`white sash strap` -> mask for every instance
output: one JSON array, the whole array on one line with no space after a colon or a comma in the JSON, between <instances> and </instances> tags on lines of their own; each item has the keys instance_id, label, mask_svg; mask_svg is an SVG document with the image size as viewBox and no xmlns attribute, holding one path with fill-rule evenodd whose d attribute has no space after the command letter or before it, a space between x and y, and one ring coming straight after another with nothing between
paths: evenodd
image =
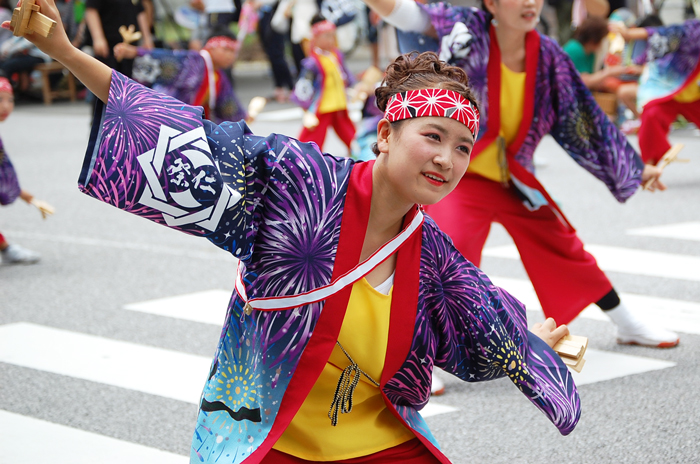
<instances>
[{"instance_id":1,"label":"white sash strap","mask_svg":"<svg viewBox=\"0 0 700 464\"><path fill-rule=\"evenodd\" d=\"M209 110L213 113L214 109L216 105L217 94L215 76L215 71L211 56L208 51L204 50L200 50L200 54L203 58L205 62L206 66L208 82L209 90Z\"/></svg>"},{"instance_id":2,"label":"white sash strap","mask_svg":"<svg viewBox=\"0 0 700 464\"><path fill-rule=\"evenodd\" d=\"M324 300L356 282L369 273L398 250L414 233L420 229L424 219L423 213L419 209L409 225L395 237L386 243L364 261L329 284L301 294L276 297L268 297L248 299L243 281L244 266L241 261L238 266L235 287L240 298L246 301L245 313L249 315L253 309L266 311L279 310L284 310Z\"/></svg>"}]
</instances>

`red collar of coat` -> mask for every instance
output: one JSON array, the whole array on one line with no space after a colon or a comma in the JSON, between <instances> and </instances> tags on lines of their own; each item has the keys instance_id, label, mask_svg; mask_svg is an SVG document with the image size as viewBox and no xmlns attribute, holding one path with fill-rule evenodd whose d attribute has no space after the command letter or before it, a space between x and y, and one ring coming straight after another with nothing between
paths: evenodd
<instances>
[{"instance_id":1,"label":"red collar of coat","mask_svg":"<svg viewBox=\"0 0 700 464\"><path fill-rule=\"evenodd\" d=\"M302 355L282 400L278 414L267 438L254 455L261 459L280 437L297 412L321 373L334 347L339 334L353 286L349 286L327 299L313 333ZM393 406L384 392L383 387L397 372L408 356L413 340L418 302L420 262L422 243L422 233L418 230L398 251L391 308L387 350L380 385L385 403L390 411L407 427L409 426ZM334 266L332 280L345 273L359 262L369 218L372 190L372 170L374 161L355 164L351 174L343 211L339 241ZM417 436L443 463L450 463L445 456L425 437L417 432ZM417 210L417 206L404 217L404 226L410 222ZM332 400L329 396L329 407Z\"/></svg>"}]
</instances>

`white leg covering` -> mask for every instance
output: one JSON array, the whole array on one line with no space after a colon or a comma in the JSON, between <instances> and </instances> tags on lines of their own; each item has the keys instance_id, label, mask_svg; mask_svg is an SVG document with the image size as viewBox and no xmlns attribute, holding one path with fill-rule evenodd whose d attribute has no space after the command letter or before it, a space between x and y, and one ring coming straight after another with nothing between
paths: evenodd
<instances>
[{"instance_id":1,"label":"white leg covering","mask_svg":"<svg viewBox=\"0 0 700 464\"><path fill-rule=\"evenodd\" d=\"M627 308L624 302L620 302L618 306L610 310L604 312L617 325L617 341L621 344L634 344L646 346L663 348L676 346L679 342L679 338L677 334L639 319Z\"/></svg>"}]
</instances>

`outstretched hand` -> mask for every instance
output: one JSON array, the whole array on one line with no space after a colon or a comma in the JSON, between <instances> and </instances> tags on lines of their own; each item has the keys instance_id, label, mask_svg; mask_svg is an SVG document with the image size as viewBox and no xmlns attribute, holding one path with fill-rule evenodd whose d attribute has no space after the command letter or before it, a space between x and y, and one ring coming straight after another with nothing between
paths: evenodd
<instances>
[{"instance_id":1,"label":"outstretched hand","mask_svg":"<svg viewBox=\"0 0 700 464\"><path fill-rule=\"evenodd\" d=\"M35 3L40 8L39 12L53 20L57 23L51 36L47 38L35 33L30 33L23 35L26 39L35 45L42 51L53 58L61 62L61 57L67 52L74 48L67 36L54 0L36 0ZM10 21L4 21L0 27L11 31ZM21 6L22 0L17 3L17 7Z\"/></svg>"},{"instance_id":2,"label":"outstretched hand","mask_svg":"<svg viewBox=\"0 0 700 464\"><path fill-rule=\"evenodd\" d=\"M137 56L138 52L138 48L136 46L121 42L123 43L118 43L114 46L113 51L115 58L119 61L126 59L133 59Z\"/></svg>"},{"instance_id":3,"label":"outstretched hand","mask_svg":"<svg viewBox=\"0 0 700 464\"><path fill-rule=\"evenodd\" d=\"M654 179L650 186L646 189L653 192L657 190L663 191L667 189L667 186L659 179L662 173L662 169L653 165L645 164L645 166L642 175L642 185L646 186L646 184L649 180Z\"/></svg>"},{"instance_id":4,"label":"outstretched hand","mask_svg":"<svg viewBox=\"0 0 700 464\"><path fill-rule=\"evenodd\" d=\"M565 325L561 325L557 327L555 320L551 317L546 319L544 323L538 323L534 324L530 331L541 339L551 347L553 347L565 336L569 334L569 328Z\"/></svg>"},{"instance_id":5,"label":"outstretched hand","mask_svg":"<svg viewBox=\"0 0 700 464\"><path fill-rule=\"evenodd\" d=\"M44 201L35 198L30 201L30 204L38 209L41 214L43 219L46 219L49 215L53 215L55 211L51 205Z\"/></svg>"}]
</instances>

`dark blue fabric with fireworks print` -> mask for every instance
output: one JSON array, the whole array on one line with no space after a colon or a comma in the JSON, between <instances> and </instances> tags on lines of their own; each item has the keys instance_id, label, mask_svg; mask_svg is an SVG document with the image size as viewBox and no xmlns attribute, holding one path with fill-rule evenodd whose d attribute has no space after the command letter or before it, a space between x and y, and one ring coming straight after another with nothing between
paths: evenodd
<instances>
[{"instance_id":1,"label":"dark blue fabric with fireworks print","mask_svg":"<svg viewBox=\"0 0 700 464\"><path fill-rule=\"evenodd\" d=\"M7 154L6 153L1 139L0 141L0 205L8 205L14 202L19 196L21 191L16 172Z\"/></svg>"},{"instance_id":2,"label":"dark blue fabric with fireworks print","mask_svg":"<svg viewBox=\"0 0 700 464\"><path fill-rule=\"evenodd\" d=\"M623 202L637 190L641 181L643 162L624 136L602 111L589 91L583 83L571 60L555 41L540 34L540 51L536 84L533 121L526 137L514 159L529 171L534 173L533 155L542 138L549 133L575 161L604 183L619 202ZM426 10L441 42L442 56L465 70L470 80L470 86L477 96L481 109L480 135L486 134L489 122L487 72L490 42L489 32L490 22L485 12L477 9L443 3L434 3L421 7Z\"/></svg>"},{"instance_id":3,"label":"dark blue fabric with fireworks print","mask_svg":"<svg viewBox=\"0 0 700 464\"><path fill-rule=\"evenodd\" d=\"M664 27L646 29L649 37L645 42L645 47L638 56L636 62L640 64L648 63L640 79L637 100L637 104L641 107L654 100L670 97L681 89L691 75L698 67L700 59L700 19L692 19L680 24L676 24Z\"/></svg>"},{"instance_id":4,"label":"dark blue fabric with fireworks print","mask_svg":"<svg viewBox=\"0 0 700 464\"><path fill-rule=\"evenodd\" d=\"M254 136L243 123L214 124L201 118L201 111L150 90L114 72L108 106L99 109L80 181L81 190L91 196L169 227L205 237L245 262L244 280L249 297L292 295L329 284L333 270L347 189L354 162L319 153L314 144L304 144L282 135ZM579 398L571 376L557 355L527 331L524 306L490 282L480 270L461 256L429 217L423 226L418 306L411 347L406 360L383 388L392 406L415 432L436 443L419 411L429 399L432 366L436 365L470 382L507 377L566 435L574 429L580 414ZM245 316L242 299L234 292L212 366L203 391L191 451L191 462L240 463L252 455L265 441L279 413L282 400L323 309L323 302L284 311L255 311Z\"/></svg>"},{"instance_id":5,"label":"dark blue fabric with fireworks print","mask_svg":"<svg viewBox=\"0 0 700 464\"><path fill-rule=\"evenodd\" d=\"M143 84L153 88L158 91L172 96L182 101L192 104L203 82L208 79L205 59L196 51L192 51L156 49L148 50L139 47L138 56L134 61L134 79ZM235 121L245 119L246 113L236 95L231 82L226 72L217 70L219 82L215 108L213 108L211 118L214 122Z\"/></svg>"}]
</instances>

